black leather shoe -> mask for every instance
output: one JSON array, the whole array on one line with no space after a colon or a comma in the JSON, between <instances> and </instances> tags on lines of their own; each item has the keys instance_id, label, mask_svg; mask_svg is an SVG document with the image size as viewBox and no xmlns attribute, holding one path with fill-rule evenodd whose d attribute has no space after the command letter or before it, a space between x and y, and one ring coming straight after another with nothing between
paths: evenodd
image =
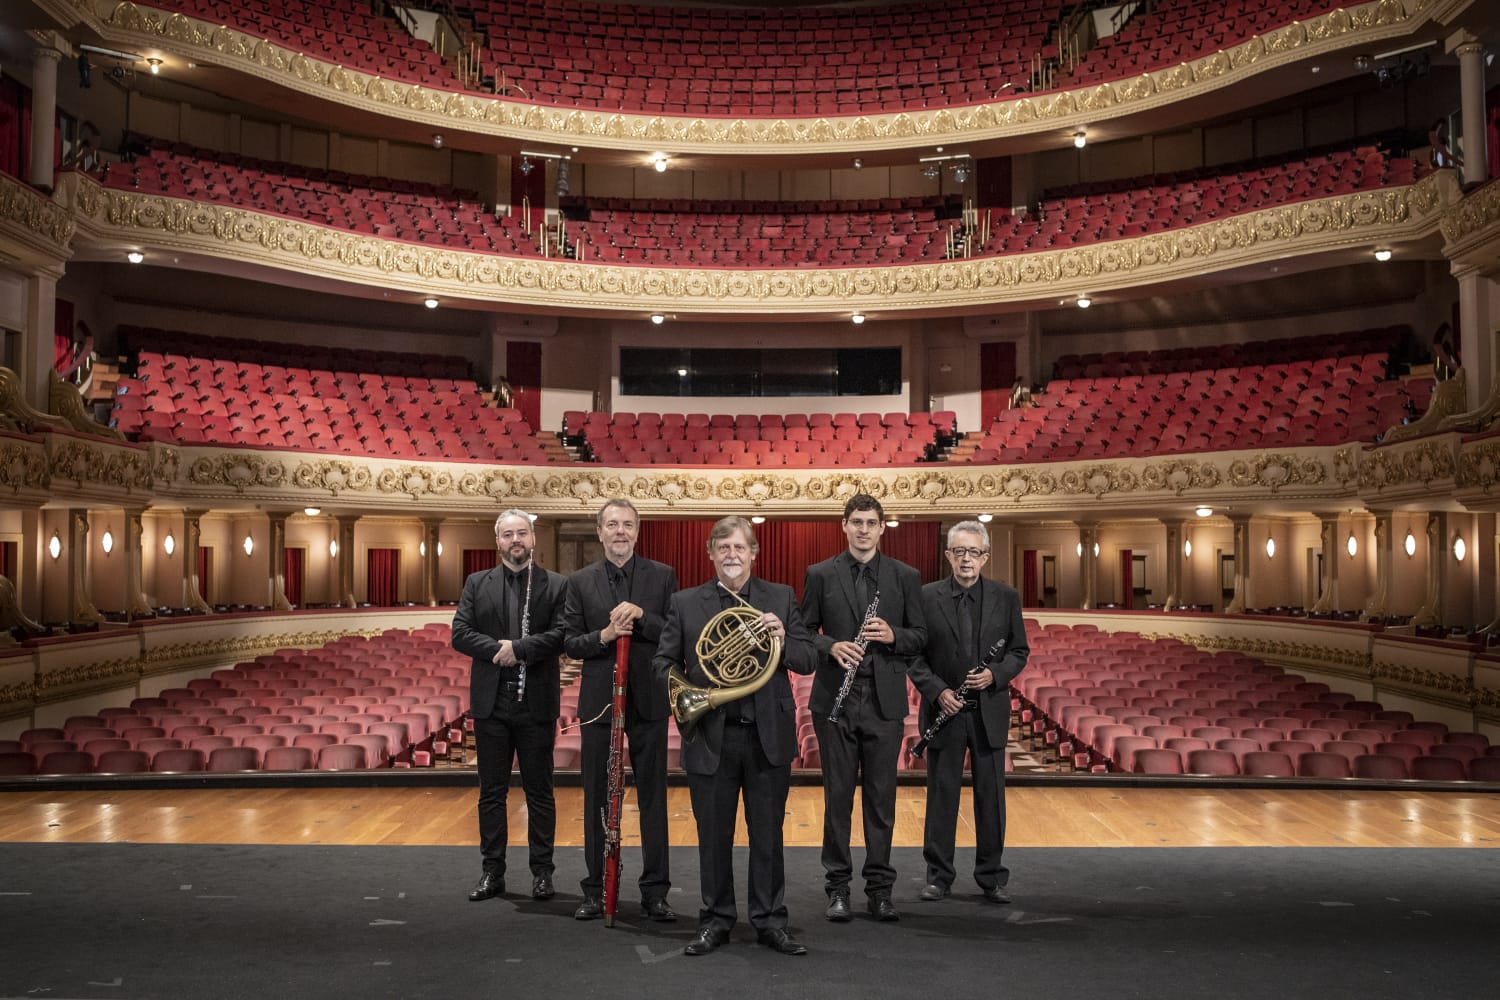
<instances>
[{"instance_id":1,"label":"black leather shoe","mask_svg":"<svg viewBox=\"0 0 1500 1000\"><path fill-rule=\"evenodd\" d=\"M641 901L642 914L649 919L656 922L673 922L677 920L677 916L665 899L659 897Z\"/></svg>"},{"instance_id":2,"label":"black leather shoe","mask_svg":"<svg viewBox=\"0 0 1500 1000\"><path fill-rule=\"evenodd\" d=\"M982 889L982 894L984 899L988 902L996 904L1009 904L1013 900L1004 887L998 885Z\"/></svg>"},{"instance_id":3,"label":"black leather shoe","mask_svg":"<svg viewBox=\"0 0 1500 1000\"><path fill-rule=\"evenodd\" d=\"M807 948L791 937L785 929L779 928L773 928L758 932L757 938L758 943L786 955L807 955Z\"/></svg>"},{"instance_id":4,"label":"black leather shoe","mask_svg":"<svg viewBox=\"0 0 1500 1000\"><path fill-rule=\"evenodd\" d=\"M536 900L550 900L555 894L555 890L550 876L542 875L533 879L531 895Z\"/></svg>"},{"instance_id":5,"label":"black leather shoe","mask_svg":"<svg viewBox=\"0 0 1500 1000\"><path fill-rule=\"evenodd\" d=\"M484 901L504 893L505 887L503 876L492 872L485 872L468 895L469 901Z\"/></svg>"},{"instance_id":6,"label":"black leather shoe","mask_svg":"<svg viewBox=\"0 0 1500 1000\"><path fill-rule=\"evenodd\" d=\"M717 949L727 943L729 936L728 932L720 928L710 926L701 928L696 936L684 949L685 954L691 956L698 956L705 955Z\"/></svg>"},{"instance_id":7,"label":"black leather shoe","mask_svg":"<svg viewBox=\"0 0 1500 1000\"><path fill-rule=\"evenodd\" d=\"M603 900L599 897L585 895L574 914L575 920L593 920L604 916Z\"/></svg>"},{"instance_id":8,"label":"black leather shoe","mask_svg":"<svg viewBox=\"0 0 1500 1000\"><path fill-rule=\"evenodd\" d=\"M900 915L888 895L870 896L868 903L868 909L872 917L881 922L894 922L899 921Z\"/></svg>"},{"instance_id":9,"label":"black leather shoe","mask_svg":"<svg viewBox=\"0 0 1500 1000\"><path fill-rule=\"evenodd\" d=\"M849 903L849 894L847 890L835 890L830 894L828 907L826 911L826 916L829 921L836 922L848 922L852 916Z\"/></svg>"},{"instance_id":10,"label":"black leather shoe","mask_svg":"<svg viewBox=\"0 0 1500 1000\"><path fill-rule=\"evenodd\" d=\"M926 901L938 901L947 898L950 894L950 888L936 883L928 883L919 893L919 899Z\"/></svg>"}]
</instances>

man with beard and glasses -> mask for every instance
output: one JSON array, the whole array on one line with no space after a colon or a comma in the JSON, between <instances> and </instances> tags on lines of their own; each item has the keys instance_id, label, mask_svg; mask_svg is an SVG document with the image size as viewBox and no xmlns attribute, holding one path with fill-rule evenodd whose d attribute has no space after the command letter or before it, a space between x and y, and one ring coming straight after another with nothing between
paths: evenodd
<instances>
[{"instance_id":1,"label":"man with beard and glasses","mask_svg":"<svg viewBox=\"0 0 1500 1000\"><path fill-rule=\"evenodd\" d=\"M541 901L553 897L555 810L553 783L553 749L560 701L558 655L562 648L565 577L535 566L533 516L513 508L499 515L494 528L501 565L468 576L452 626L452 648L472 657L470 689L480 784L478 818L484 874L468 895L471 901L483 901L503 893L508 836L507 799L513 761L518 762L527 806L531 896Z\"/></svg>"},{"instance_id":2,"label":"man with beard and glasses","mask_svg":"<svg viewBox=\"0 0 1500 1000\"><path fill-rule=\"evenodd\" d=\"M706 712L681 750L698 834L701 898L698 935L683 949L688 956L706 955L727 943L737 919L733 857L737 811L742 798L749 844L748 916L759 943L785 955L804 955L807 949L788 934L783 847L783 828L792 762L797 752L795 702L787 671L806 674L813 670L815 652L790 588L751 576L759 546L749 521L733 515L715 523L706 545L716 576L705 584L674 594L652 666L664 680L674 666L682 669L689 684L700 688L715 686L700 660L699 641L708 623L727 608L749 605L757 614L754 626L742 625L732 633L746 640L746 627L782 640L781 661L763 687Z\"/></svg>"},{"instance_id":3,"label":"man with beard and glasses","mask_svg":"<svg viewBox=\"0 0 1500 1000\"><path fill-rule=\"evenodd\" d=\"M629 661L624 724L639 810L642 862L639 883L643 915L657 922L677 919L665 897L670 889L666 774L669 707L665 680L650 669L671 597L679 588L673 568L635 553L640 524L638 512L629 499L606 499L595 520L605 557L569 577L564 617L565 653L582 662L578 714L583 724L581 767L584 791L584 848L587 872L580 884L584 898L573 916L582 921L603 916L604 825L602 818L606 807L616 643L621 636L629 637Z\"/></svg>"}]
</instances>

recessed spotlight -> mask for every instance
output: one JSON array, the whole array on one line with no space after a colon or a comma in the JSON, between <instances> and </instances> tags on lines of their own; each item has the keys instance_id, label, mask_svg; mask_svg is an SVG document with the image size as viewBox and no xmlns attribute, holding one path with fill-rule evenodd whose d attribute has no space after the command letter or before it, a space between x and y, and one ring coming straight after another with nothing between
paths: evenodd
<instances>
[{"instance_id":1,"label":"recessed spotlight","mask_svg":"<svg viewBox=\"0 0 1500 1000\"><path fill-rule=\"evenodd\" d=\"M429 309L436 309L439 305L439 300L434 297L429 297L424 300L425 307Z\"/></svg>"},{"instance_id":2,"label":"recessed spotlight","mask_svg":"<svg viewBox=\"0 0 1500 1000\"><path fill-rule=\"evenodd\" d=\"M1213 508L1206 506L1199 506L1194 511L1195 515L1201 518L1211 517L1214 513Z\"/></svg>"},{"instance_id":3,"label":"recessed spotlight","mask_svg":"<svg viewBox=\"0 0 1500 1000\"><path fill-rule=\"evenodd\" d=\"M1081 309L1086 309L1090 307L1092 303L1090 296L1086 293L1080 293L1077 297L1075 301L1076 306Z\"/></svg>"},{"instance_id":4,"label":"recessed spotlight","mask_svg":"<svg viewBox=\"0 0 1500 1000\"><path fill-rule=\"evenodd\" d=\"M318 516L321 512L319 507L306 507L304 510L304 514L308 516Z\"/></svg>"},{"instance_id":5,"label":"recessed spotlight","mask_svg":"<svg viewBox=\"0 0 1500 1000\"><path fill-rule=\"evenodd\" d=\"M127 261L133 264L139 264L143 262L145 258L142 252L133 250L127 253L126 256Z\"/></svg>"},{"instance_id":6,"label":"recessed spotlight","mask_svg":"<svg viewBox=\"0 0 1500 1000\"><path fill-rule=\"evenodd\" d=\"M679 377L686 377L689 371L685 368L679 368L676 370Z\"/></svg>"},{"instance_id":7,"label":"recessed spotlight","mask_svg":"<svg viewBox=\"0 0 1500 1000\"><path fill-rule=\"evenodd\" d=\"M148 60L149 70L152 75L158 75L162 62L161 58L151 57Z\"/></svg>"},{"instance_id":8,"label":"recessed spotlight","mask_svg":"<svg viewBox=\"0 0 1500 1000\"><path fill-rule=\"evenodd\" d=\"M751 523L756 525L763 524L767 518L761 515L755 515L750 518Z\"/></svg>"},{"instance_id":9,"label":"recessed spotlight","mask_svg":"<svg viewBox=\"0 0 1500 1000\"><path fill-rule=\"evenodd\" d=\"M1392 258L1393 254L1391 250L1386 248L1382 248L1374 251L1374 257L1377 262L1387 262Z\"/></svg>"},{"instance_id":10,"label":"recessed spotlight","mask_svg":"<svg viewBox=\"0 0 1500 1000\"><path fill-rule=\"evenodd\" d=\"M854 312L851 317L851 322L857 325L862 325L865 321L866 317L861 312Z\"/></svg>"},{"instance_id":11,"label":"recessed spotlight","mask_svg":"<svg viewBox=\"0 0 1500 1000\"><path fill-rule=\"evenodd\" d=\"M1073 134L1072 139L1074 147L1080 149L1085 147L1087 143L1087 133L1085 129L1080 129Z\"/></svg>"},{"instance_id":12,"label":"recessed spotlight","mask_svg":"<svg viewBox=\"0 0 1500 1000\"><path fill-rule=\"evenodd\" d=\"M977 516L977 520L981 523L989 523L993 520L993 515L987 512L985 513L981 513Z\"/></svg>"},{"instance_id":13,"label":"recessed spotlight","mask_svg":"<svg viewBox=\"0 0 1500 1000\"><path fill-rule=\"evenodd\" d=\"M664 314L658 313L653 313L650 317L650 322L654 325L662 325L665 320Z\"/></svg>"}]
</instances>

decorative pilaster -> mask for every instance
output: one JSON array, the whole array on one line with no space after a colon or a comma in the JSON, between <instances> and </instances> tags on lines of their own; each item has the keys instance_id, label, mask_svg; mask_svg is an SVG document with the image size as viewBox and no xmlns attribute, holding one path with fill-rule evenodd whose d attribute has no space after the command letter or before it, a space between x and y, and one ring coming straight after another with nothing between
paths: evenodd
<instances>
[{"instance_id":1,"label":"decorative pilaster","mask_svg":"<svg viewBox=\"0 0 1500 1000\"><path fill-rule=\"evenodd\" d=\"M154 617L155 613L143 591L142 580L143 554L143 508L126 508L124 512L124 536L122 548L125 578L125 610L129 619Z\"/></svg>"},{"instance_id":2,"label":"decorative pilaster","mask_svg":"<svg viewBox=\"0 0 1500 1000\"><path fill-rule=\"evenodd\" d=\"M268 579L270 591L270 606L276 611L289 611L293 609L286 595L285 558L285 527L289 512L270 512L268 516L270 532L270 543L268 547Z\"/></svg>"},{"instance_id":3,"label":"decorative pilaster","mask_svg":"<svg viewBox=\"0 0 1500 1000\"><path fill-rule=\"evenodd\" d=\"M1445 564L1447 515L1443 512L1434 512L1429 515L1425 531L1427 547L1426 590L1423 603L1413 615L1411 624L1415 626L1434 626L1442 624L1443 602L1445 587Z\"/></svg>"},{"instance_id":4,"label":"decorative pilaster","mask_svg":"<svg viewBox=\"0 0 1500 1000\"><path fill-rule=\"evenodd\" d=\"M1233 614L1244 613L1246 606L1248 590L1251 577L1249 562L1251 550L1250 537L1250 517L1247 515L1231 516L1233 531L1234 557L1234 594L1228 606L1224 609L1226 613Z\"/></svg>"},{"instance_id":5,"label":"decorative pilaster","mask_svg":"<svg viewBox=\"0 0 1500 1000\"><path fill-rule=\"evenodd\" d=\"M88 583L88 540L89 526L86 514L83 510L69 511L68 526L68 564L70 621L77 623L97 623L103 621L103 616L92 603Z\"/></svg>"},{"instance_id":6,"label":"decorative pilaster","mask_svg":"<svg viewBox=\"0 0 1500 1000\"><path fill-rule=\"evenodd\" d=\"M1080 557L1080 569L1082 585L1082 599L1080 607L1086 610L1096 607L1096 574L1097 558L1094 552L1098 542L1098 527L1096 522L1079 522L1079 534L1081 550Z\"/></svg>"},{"instance_id":7,"label":"decorative pilaster","mask_svg":"<svg viewBox=\"0 0 1500 1000\"><path fill-rule=\"evenodd\" d=\"M1374 554L1376 573L1376 584L1361 616L1361 620L1381 619L1386 616L1394 564L1393 559L1393 516L1390 510L1371 511L1375 518L1374 534L1375 538Z\"/></svg>"},{"instance_id":8,"label":"decorative pilaster","mask_svg":"<svg viewBox=\"0 0 1500 1000\"><path fill-rule=\"evenodd\" d=\"M1309 611L1315 613L1327 613L1339 610L1338 586L1339 542L1337 515L1320 515L1321 528L1320 535L1322 563L1321 594Z\"/></svg>"},{"instance_id":9,"label":"decorative pilaster","mask_svg":"<svg viewBox=\"0 0 1500 1000\"><path fill-rule=\"evenodd\" d=\"M343 515L337 518L338 532L338 555L336 560L338 572L338 601L341 606L349 608L358 607L354 595L354 532L358 516Z\"/></svg>"},{"instance_id":10,"label":"decorative pilaster","mask_svg":"<svg viewBox=\"0 0 1500 1000\"><path fill-rule=\"evenodd\" d=\"M201 517L208 512L201 510L185 510L183 538L181 546L183 565L183 589L182 604L184 608L209 613L214 609L205 601L203 594L206 589L199 577L198 567L199 563L198 555L201 544Z\"/></svg>"},{"instance_id":11,"label":"decorative pilaster","mask_svg":"<svg viewBox=\"0 0 1500 1000\"><path fill-rule=\"evenodd\" d=\"M1165 562L1167 595L1162 609L1169 612L1181 604L1188 603L1184 594L1183 573L1184 564L1183 541L1185 523L1182 519L1162 520L1166 530L1166 543Z\"/></svg>"}]
</instances>

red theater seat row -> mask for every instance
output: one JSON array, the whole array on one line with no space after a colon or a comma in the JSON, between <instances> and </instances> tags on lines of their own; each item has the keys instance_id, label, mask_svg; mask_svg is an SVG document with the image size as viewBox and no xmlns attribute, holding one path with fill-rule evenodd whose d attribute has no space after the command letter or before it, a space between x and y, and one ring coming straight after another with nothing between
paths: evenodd
<instances>
[{"instance_id":1,"label":"red theater seat row","mask_svg":"<svg viewBox=\"0 0 1500 1000\"><path fill-rule=\"evenodd\" d=\"M1023 720L1023 737L1083 770L1145 773L1326 777L1417 778L1427 780L1490 780L1499 759L1500 751L1483 734L1452 732L1441 722L1416 720L1409 712L1382 708L1235 652L1207 653L1178 640L1152 639L1130 632L1105 633L1091 626L1028 626L1033 655L1013 688Z\"/></svg>"}]
</instances>

